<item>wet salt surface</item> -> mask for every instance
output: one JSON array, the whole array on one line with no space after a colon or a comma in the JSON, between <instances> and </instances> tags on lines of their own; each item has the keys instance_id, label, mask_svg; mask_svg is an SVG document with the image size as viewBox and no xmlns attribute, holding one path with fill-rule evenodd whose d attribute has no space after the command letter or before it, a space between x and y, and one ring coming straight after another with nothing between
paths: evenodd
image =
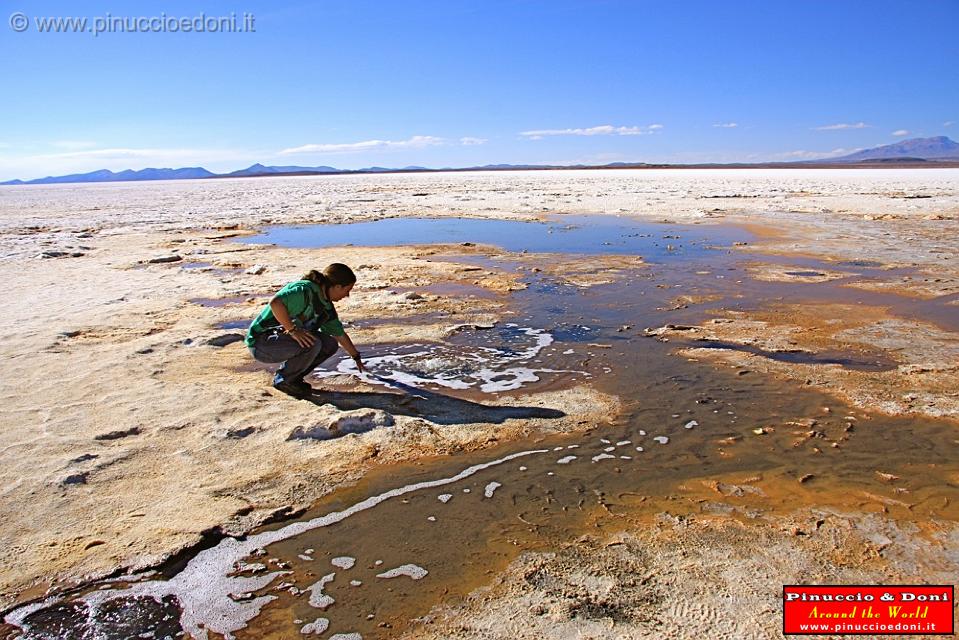
<instances>
[{"instance_id":1,"label":"wet salt surface","mask_svg":"<svg viewBox=\"0 0 959 640\"><path fill-rule=\"evenodd\" d=\"M83 620L92 620L112 602L137 602L141 610L158 604L156 598L179 599L174 618L185 629L209 629L229 636L249 624L255 638L257 618L263 607L289 609L290 616L310 620L316 612L304 613L307 597L274 592L272 584L295 578L270 566L266 575L228 576L235 565L259 548L304 537L289 557L295 570L306 571L310 565L296 566L296 552L308 544L360 559L351 574L366 580L349 581L348 593L342 576L325 583L318 594L336 593L335 601L325 611L331 626L372 637L382 637L366 617L372 605L403 620L425 612L447 587L454 591L469 566L484 565L497 546L523 545L517 515L566 535L565 524L590 492L642 491L655 496L665 477L682 476L682 460L689 460L691 477L714 471L769 470L788 456L789 468L823 466L836 476L856 469L854 458L835 458L831 451L804 459L787 440L781 454L765 443L789 436L781 431L758 437L749 435L752 427L807 413L824 402L812 394L767 389L763 380L726 379L707 367L679 362L669 356L669 346L616 332L626 317L632 326L659 326L665 317L677 323L696 316L680 308L663 315L673 295L715 292L684 276L682 267L656 270L628 278L614 286L572 293L544 282L514 296L517 322L485 331L465 332L459 344L431 351L432 345L412 345L384 356L401 356L424 351L406 362L386 360L377 372L383 385L402 384L387 376L398 370L421 379L407 384L458 388L434 381L453 370L448 382L465 381L478 391L488 381L475 373L497 359L505 370L520 362L509 358L544 359L556 369L598 370L607 365L614 375L594 377L594 384L625 399L625 415L613 424L599 425L605 437L583 436L574 444L550 442L541 449L499 458L482 469L528 454L523 466L496 468L493 481L461 472L444 480L418 482L359 501L354 506L250 537L253 543L225 540L211 557L202 552L167 583L146 578L127 589L114 588L80 597ZM386 557L390 567L416 566L428 573L411 592L400 592L408 580L374 580L370 559ZM748 441L736 445L741 456L725 464L716 451L715 439L741 433L764 444L750 451ZM582 454L557 467L556 450L581 447ZM734 269L731 258L711 259L709 274L724 268ZM451 487L438 497L430 488L454 482L473 482L472 487ZM409 494L409 504L379 498ZM610 344L612 350L588 349L589 343ZM31 617L20 610L12 614L21 624ZM486 531L490 524L504 531L501 538ZM704 271L699 264L685 267L686 274ZM548 292L563 291L561 306ZM635 462L629 454L627 446L642 454ZM348 512L352 529L343 529L347 516L336 516ZM926 457L942 448L925 447ZM456 502L441 499L462 492ZM420 501L413 486L425 489ZM457 360L463 343L467 357ZM398 530L403 543L392 544ZM238 601L229 594L250 596Z\"/></svg>"},{"instance_id":2,"label":"wet salt surface","mask_svg":"<svg viewBox=\"0 0 959 640\"><path fill-rule=\"evenodd\" d=\"M234 568L245 559L268 545L299 536L313 529L330 526L393 498L425 489L454 483L484 470L518 458L548 452L541 449L518 452L499 459L474 465L451 477L408 485L370 497L343 510L305 521L291 523L278 530L262 532L242 539L226 538L214 547L202 551L192 558L183 569L169 580L144 579L122 588L98 589L74 600L83 611L83 617L78 623L84 627L94 625L102 610L116 603L132 604L141 599L163 602L171 596L179 603L179 626L196 638L206 640L209 630L229 638L257 616L265 605L277 598L272 595L253 596L254 592L262 590L288 571L274 571L254 576L235 575ZM13 610L3 619L8 623L30 632L32 623L43 610L60 604L64 599L56 596ZM307 588L310 592L309 605L315 608L327 608L336 601L323 590L336 577L331 572ZM396 569L412 577L425 570L405 565Z\"/></svg>"}]
</instances>

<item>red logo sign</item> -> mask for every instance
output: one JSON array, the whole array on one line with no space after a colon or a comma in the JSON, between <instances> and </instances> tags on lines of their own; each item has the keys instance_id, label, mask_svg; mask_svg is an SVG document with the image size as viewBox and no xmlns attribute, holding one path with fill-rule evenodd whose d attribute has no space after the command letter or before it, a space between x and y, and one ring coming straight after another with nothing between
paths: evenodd
<instances>
[{"instance_id":1,"label":"red logo sign","mask_svg":"<svg viewBox=\"0 0 959 640\"><path fill-rule=\"evenodd\" d=\"M952 635L954 631L954 608L955 593L953 585L902 585L880 586L852 585L833 586L787 585L783 587L784 634L809 635Z\"/></svg>"}]
</instances>

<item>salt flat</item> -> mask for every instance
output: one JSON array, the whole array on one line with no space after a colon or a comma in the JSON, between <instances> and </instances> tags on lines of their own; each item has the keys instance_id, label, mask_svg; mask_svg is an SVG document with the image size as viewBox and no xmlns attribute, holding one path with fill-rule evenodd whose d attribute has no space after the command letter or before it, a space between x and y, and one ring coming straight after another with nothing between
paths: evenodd
<instances>
[{"instance_id":1,"label":"salt flat","mask_svg":"<svg viewBox=\"0 0 959 640\"><path fill-rule=\"evenodd\" d=\"M230 242L264 224L340 223L398 216L460 216L529 219L546 214L593 213L706 224L737 223L757 231L761 249L767 256L876 261L890 268L888 281L865 283L909 300L934 300L959 292L959 169L836 170L635 170L482 172L233 179L172 182L0 187L0 269L13 304L0 339L4 373L0 389L0 517L1 607L121 567L146 567L199 540L204 530L243 533L277 512L302 507L382 464L487 447L493 430L501 440L582 429L615 413L620 401L583 382L566 389L536 394L536 402L565 412L562 419L510 419L496 426L480 411L461 424L437 430L430 416L396 415L396 426L318 443L288 439L292 431L330 424L343 413L335 406L290 401L270 394L264 372L249 369L249 354L238 344L218 349L205 342L225 332L217 324L251 317L278 287L307 270L336 260L358 266L358 291L339 310L345 318L403 319L444 312L456 318L418 325L421 339L441 338L452 324L501 320L521 275L492 267L464 273L456 263L431 258L441 247L282 249ZM952 376L953 356L943 363L944 344L955 344L956 334L919 327L931 337L910 345L910 366L937 363L931 372L904 371L889 382L872 376L867 401L890 400L890 411L922 413L952 419L949 391L937 378L911 402L897 401L920 376ZM465 305L457 295L428 295L416 300L386 293L391 289L449 282L480 286L499 295ZM898 350L903 339L920 335L916 324L886 324L879 338ZM764 335L776 337L778 326L803 315L788 309L762 316ZM846 399L857 397L848 376L823 372L822 379ZM354 332L358 342L381 340L391 334L390 323ZM530 395L498 397L497 405L522 407L534 403ZM763 372L789 379L797 370L776 365ZM205 307L190 299L234 299L223 306ZM856 312L834 306L824 310L847 319ZM877 335L845 321L837 329ZM862 316L885 323L884 308ZM907 266L919 274L902 278L894 270ZM259 276L245 271L256 264L268 267ZM148 263L175 254L177 262ZM727 328L724 339L742 339Z\"/></svg>"}]
</instances>

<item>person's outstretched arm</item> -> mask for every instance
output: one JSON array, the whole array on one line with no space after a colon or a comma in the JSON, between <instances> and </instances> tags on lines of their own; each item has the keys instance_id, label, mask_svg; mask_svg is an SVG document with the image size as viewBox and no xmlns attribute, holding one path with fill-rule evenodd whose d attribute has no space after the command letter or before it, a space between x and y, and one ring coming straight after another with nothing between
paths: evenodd
<instances>
[{"instance_id":1,"label":"person's outstretched arm","mask_svg":"<svg viewBox=\"0 0 959 640\"><path fill-rule=\"evenodd\" d=\"M353 359L356 364L359 371L362 372L366 372L362 362L360 354L354 345L348 334L344 332L341 336L333 336L340 345Z\"/></svg>"}]
</instances>

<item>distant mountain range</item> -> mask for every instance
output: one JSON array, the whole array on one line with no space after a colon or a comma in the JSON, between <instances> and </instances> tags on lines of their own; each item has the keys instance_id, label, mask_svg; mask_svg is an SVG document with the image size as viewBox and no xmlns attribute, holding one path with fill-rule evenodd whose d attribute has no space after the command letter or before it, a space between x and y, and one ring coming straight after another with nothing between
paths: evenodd
<instances>
[{"instance_id":1,"label":"distant mountain range","mask_svg":"<svg viewBox=\"0 0 959 640\"><path fill-rule=\"evenodd\" d=\"M119 172L115 172L105 169L82 174L73 174L62 176L52 176L27 181L15 180L0 183L0 185L41 184L134 181L191 179L215 177L217 175L201 167L189 167L176 169L164 168L158 169L150 168L139 170L126 170Z\"/></svg>"},{"instance_id":2,"label":"distant mountain range","mask_svg":"<svg viewBox=\"0 0 959 640\"><path fill-rule=\"evenodd\" d=\"M842 157L796 162L679 165L618 162L602 165L527 165L495 164L470 167L433 169L417 166L409 166L400 168L370 167L353 170L339 169L328 166L267 166L257 163L246 168L223 174L216 174L201 167L178 168L151 168L115 172L105 169L82 174L53 176L25 181L15 180L0 183L0 185L15 185L106 182L245 177L280 175L309 175L408 172L503 170L595 169L608 168L711 167L790 167L860 164L872 164L876 165L924 163L959 162L959 144L944 136L904 140L897 143L859 151Z\"/></svg>"},{"instance_id":3,"label":"distant mountain range","mask_svg":"<svg viewBox=\"0 0 959 640\"><path fill-rule=\"evenodd\" d=\"M959 144L944 136L909 139L900 142L860 151L845 156L815 162L850 163L877 161L904 160L959 160Z\"/></svg>"}]
</instances>

